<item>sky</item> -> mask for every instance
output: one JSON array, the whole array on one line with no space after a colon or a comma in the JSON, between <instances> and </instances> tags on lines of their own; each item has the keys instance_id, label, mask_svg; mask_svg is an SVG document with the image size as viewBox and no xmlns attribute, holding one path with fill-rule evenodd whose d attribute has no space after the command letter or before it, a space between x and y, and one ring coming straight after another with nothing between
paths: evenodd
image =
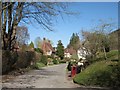
<instances>
[{"instance_id":1,"label":"sky","mask_svg":"<svg viewBox=\"0 0 120 90\"><path fill-rule=\"evenodd\" d=\"M69 2L68 5L69 5L68 9L75 12L79 12L80 13L79 15L71 16L64 15L64 19L63 20L60 16L59 18L58 16L57 23L55 23L53 27L54 29L54 31L50 32L52 31L47 31L40 27L30 26L32 25L27 25L29 32L30 36L30 40L29 42L33 41L34 42L36 37L40 37L42 40L44 37L52 41L53 42L53 46L57 47L58 40L61 40L65 48L69 43L69 41L73 33L80 33L81 31L81 29L85 29L89 30L91 28L95 26L99 23L99 19L106 20L110 20L108 19L112 18L114 22L115 20L117 23L118 17L118 3L116 2Z\"/></svg>"}]
</instances>

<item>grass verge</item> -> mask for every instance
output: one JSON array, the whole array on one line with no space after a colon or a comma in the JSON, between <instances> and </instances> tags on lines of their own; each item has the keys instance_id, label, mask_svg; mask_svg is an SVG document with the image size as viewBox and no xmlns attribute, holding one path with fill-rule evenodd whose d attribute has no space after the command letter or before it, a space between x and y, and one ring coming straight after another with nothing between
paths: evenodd
<instances>
[{"instance_id":1,"label":"grass verge","mask_svg":"<svg viewBox=\"0 0 120 90\"><path fill-rule=\"evenodd\" d=\"M116 59L116 58L118 55L119 54L115 52L117 51L113 51L108 53L109 59L107 60L100 60L94 63L89 66L83 71L75 76L73 80L74 82L79 84L81 85L98 86L113 87L120 87L120 77L119 79L120 71L120 64L119 60ZM116 61L113 60L115 59Z\"/></svg>"}]
</instances>

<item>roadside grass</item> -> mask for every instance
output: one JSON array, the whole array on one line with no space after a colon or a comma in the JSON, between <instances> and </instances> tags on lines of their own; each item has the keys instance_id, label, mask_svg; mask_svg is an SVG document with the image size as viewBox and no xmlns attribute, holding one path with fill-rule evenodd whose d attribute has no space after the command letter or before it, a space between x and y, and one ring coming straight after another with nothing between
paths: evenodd
<instances>
[{"instance_id":1,"label":"roadside grass","mask_svg":"<svg viewBox=\"0 0 120 90\"><path fill-rule=\"evenodd\" d=\"M103 58L101 59L97 62L95 62L89 66L83 71L75 76L73 80L74 82L79 84L82 85L97 86L103 86L108 87L106 86L113 87L120 87L120 77L119 79L120 71L120 64L118 60L118 51L112 51L108 53L107 54L108 59L107 60L103 60ZM101 57L103 57L102 54Z\"/></svg>"},{"instance_id":2,"label":"roadside grass","mask_svg":"<svg viewBox=\"0 0 120 90\"><path fill-rule=\"evenodd\" d=\"M46 65L40 62L36 62L38 63L35 63L35 66L34 64L32 68L35 69L41 69L41 68L46 66Z\"/></svg>"}]
</instances>

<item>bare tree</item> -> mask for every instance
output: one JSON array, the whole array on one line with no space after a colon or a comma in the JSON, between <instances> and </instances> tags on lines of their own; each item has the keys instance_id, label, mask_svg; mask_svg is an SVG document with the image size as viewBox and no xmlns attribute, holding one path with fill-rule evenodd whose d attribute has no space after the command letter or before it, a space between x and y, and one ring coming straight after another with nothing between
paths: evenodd
<instances>
[{"instance_id":1,"label":"bare tree","mask_svg":"<svg viewBox=\"0 0 120 90\"><path fill-rule=\"evenodd\" d=\"M2 24L2 19L0 19L0 41L2 41L1 36L2 27L1 24L2 26L1 22ZM2 7L2 3L0 1L0 11ZM0 42L0 49L1 51L2 43L2 42ZM0 12L0 17L2 17L2 12ZM0 54L1 56L1 52L0 50Z\"/></svg>"},{"instance_id":2,"label":"bare tree","mask_svg":"<svg viewBox=\"0 0 120 90\"><path fill-rule=\"evenodd\" d=\"M91 30L94 32L84 31L83 29L82 34L84 38L83 45L85 48L86 48L92 53L93 57L96 57L96 54L99 52L103 52L105 57L105 59L107 59L106 52L108 52L110 49L110 44L111 42L109 34L112 30L113 32L114 27L112 26L114 26L111 22L109 23L102 23L96 27Z\"/></svg>"},{"instance_id":3,"label":"bare tree","mask_svg":"<svg viewBox=\"0 0 120 90\"><path fill-rule=\"evenodd\" d=\"M25 44L27 44L29 39L29 35L28 30L26 26L22 26L20 27L21 26L17 27L16 32L16 40L19 44L19 46Z\"/></svg>"},{"instance_id":4,"label":"bare tree","mask_svg":"<svg viewBox=\"0 0 120 90\"><path fill-rule=\"evenodd\" d=\"M68 12L66 10L66 5L65 5L61 2L62 3L52 2L2 2L2 7L3 7L1 11L0 12L2 12L2 35L3 45L3 49L6 50L6 49L11 50L12 48L12 44L15 40L16 32L16 28L21 21L22 21L28 24L29 23L36 22L43 28L47 30L53 31L51 30L53 30L52 26L53 22L52 22L55 17L55 16L60 15L62 16L62 13L68 14Z\"/></svg>"}]
</instances>

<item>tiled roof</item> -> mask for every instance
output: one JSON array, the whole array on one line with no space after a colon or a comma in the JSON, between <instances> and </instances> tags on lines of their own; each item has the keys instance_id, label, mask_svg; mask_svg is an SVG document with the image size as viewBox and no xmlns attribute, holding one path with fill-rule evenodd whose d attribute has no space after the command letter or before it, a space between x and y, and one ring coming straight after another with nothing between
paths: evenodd
<instances>
[{"instance_id":1,"label":"tiled roof","mask_svg":"<svg viewBox=\"0 0 120 90\"><path fill-rule=\"evenodd\" d=\"M66 48L64 52L66 53L70 53L71 55L76 53L76 52L72 47L70 48Z\"/></svg>"},{"instance_id":2,"label":"tiled roof","mask_svg":"<svg viewBox=\"0 0 120 90\"><path fill-rule=\"evenodd\" d=\"M43 41L42 45L42 49L44 53L45 53L49 51L55 52L55 51L50 43L48 42Z\"/></svg>"}]
</instances>

